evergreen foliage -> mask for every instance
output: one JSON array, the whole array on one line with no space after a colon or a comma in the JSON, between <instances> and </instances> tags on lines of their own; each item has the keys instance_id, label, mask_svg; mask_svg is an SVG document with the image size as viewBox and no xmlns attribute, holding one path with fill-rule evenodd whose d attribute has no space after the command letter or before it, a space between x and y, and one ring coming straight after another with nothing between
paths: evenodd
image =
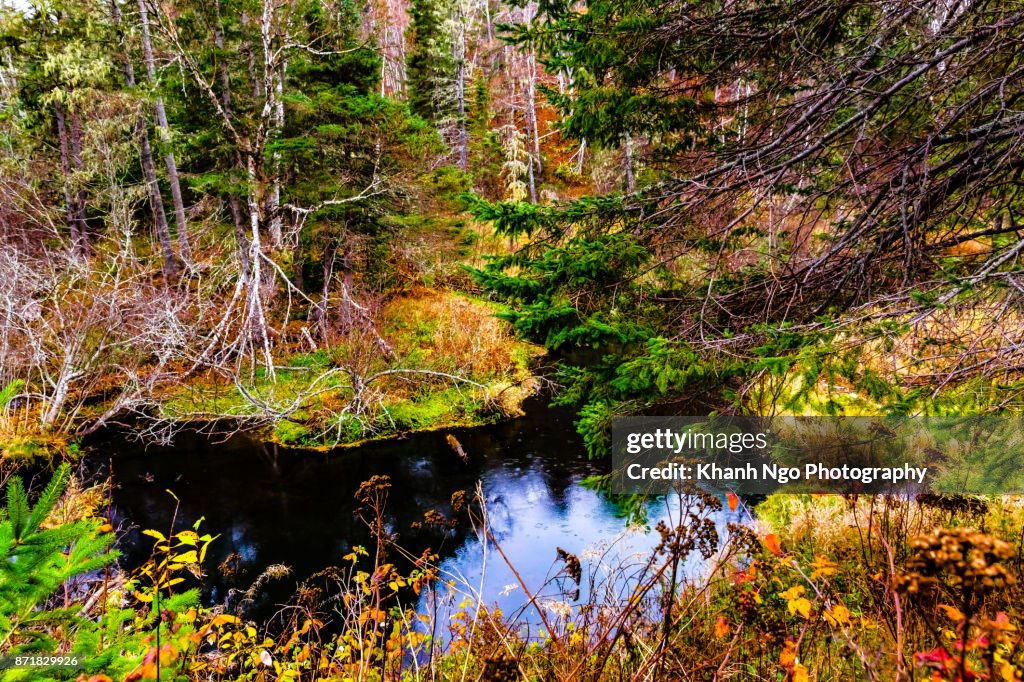
<instances>
[{"instance_id":1,"label":"evergreen foliage","mask_svg":"<svg viewBox=\"0 0 1024 682\"><path fill-rule=\"evenodd\" d=\"M409 107L413 112L426 120L436 122L452 114L453 103L450 93L457 66L452 55L451 36L444 31L450 10L447 0L412 0L410 8L411 47L408 58L407 69Z\"/></svg>"},{"instance_id":2,"label":"evergreen foliage","mask_svg":"<svg viewBox=\"0 0 1024 682\"><path fill-rule=\"evenodd\" d=\"M549 72L572 74L570 88L546 90L564 136L608 149L626 148L626 163L646 169L636 194L588 197L551 207L477 201L473 210L503 234L527 240L514 255L497 257L473 273L480 284L514 306L508 317L519 331L562 355L563 401L582 404L580 427L594 455L602 452L609 415L640 411L745 411L902 412L1001 409L1020 392L1019 381L992 382L973 373L974 360L924 362L942 342L917 336L918 324L954 305L996 306L1008 298L999 282L1019 271L1020 238L1006 232L1021 208L1018 194L1004 191L1018 176L1021 133L1005 91L1019 58L1022 14L984 3L945 13L938 5L855 3L650 3L615 0L589 0L585 6L557 0L541 2L535 22L506 29L509 42L535 48ZM867 348L883 354L900 350L909 375L953 363L957 378L942 397L921 389L910 379L874 368ZM993 234L991 252L983 259L943 258L944 250ZM916 358L907 348L922 342Z\"/></svg>"},{"instance_id":3,"label":"evergreen foliage","mask_svg":"<svg viewBox=\"0 0 1024 682\"><path fill-rule=\"evenodd\" d=\"M69 481L71 471L69 465L61 465L34 505L30 505L26 491L20 478L14 478L7 484L7 505L0 513L0 625L0 650L6 657L29 654L52 655L58 652L61 644L70 642L69 656L79 656L84 669L97 672L112 669L120 641L102 641L111 634L112 620L96 621L81 614L82 603L66 595L54 602L58 590L77 577L85 576L109 565L118 555L110 550L114 535L99 530L100 522L94 519L54 524L47 523ZM17 679L18 671L8 671L3 679Z\"/></svg>"}]
</instances>

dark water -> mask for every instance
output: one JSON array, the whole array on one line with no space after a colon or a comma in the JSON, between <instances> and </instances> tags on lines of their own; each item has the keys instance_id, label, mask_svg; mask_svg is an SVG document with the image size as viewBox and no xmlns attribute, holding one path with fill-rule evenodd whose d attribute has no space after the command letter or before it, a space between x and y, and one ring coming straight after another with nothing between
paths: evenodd
<instances>
[{"instance_id":1,"label":"dark water","mask_svg":"<svg viewBox=\"0 0 1024 682\"><path fill-rule=\"evenodd\" d=\"M613 547L619 558L654 546L657 535L628 529L614 506L581 483L585 477L606 472L607 464L589 461L572 424L573 414L532 404L527 417L492 426L411 435L406 438L325 453L283 448L240 435L220 443L198 434L184 434L170 447L148 447L115 435L91 446L97 476L105 476L108 454L113 466L115 525L123 530L119 545L126 568L139 564L147 558L153 542L140 531L151 528L167 534L174 518L176 530L188 528L202 517L201 531L218 535L206 560L205 599L210 603L223 603L232 589L244 589L270 564L285 564L293 570L289 577L269 583L251 616L267 616L292 597L299 582L334 564L355 545L372 546L367 526L358 518L353 497L360 483L378 473L389 476L392 484L387 507L388 527L403 548L415 556L428 547L439 553L443 575L457 584L456 593L499 604L508 612L525 602L521 589L508 589L518 580L492 547L485 548L467 519L448 530L413 526L431 508L455 519L449 503L455 491L472 491L480 481L487 503L493 535L532 592L557 570L556 547L594 558ZM445 441L447 432L456 436L469 456L465 464ZM237 555L238 574L224 574L216 567L231 555ZM668 511L654 504L651 523Z\"/></svg>"}]
</instances>

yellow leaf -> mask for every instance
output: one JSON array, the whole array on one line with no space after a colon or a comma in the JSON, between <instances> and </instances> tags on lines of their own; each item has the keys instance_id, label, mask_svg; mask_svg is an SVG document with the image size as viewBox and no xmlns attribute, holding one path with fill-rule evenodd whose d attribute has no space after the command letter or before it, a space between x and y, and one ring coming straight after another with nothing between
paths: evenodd
<instances>
[{"instance_id":1,"label":"yellow leaf","mask_svg":"<svg viewBox=\"0 0 1024 682\"><path fill-rule=\"evenodd\" d=\"M814 569L810 576L813 581L821 577L827 577L836 574L837 570L837 564L824 555L818 555L815 560L811 565Z\"/></svg>"},{"instance_id":2,"label":"yellow leaf","mask_svg":"<svg viewBox=\"0 0 1024 682\"><path fill-rule=\"evenodd\" d=\"M1006 682L1015 682L1016 678L1016 667L1006 661L999 665L999 672L1002 679Z\"/></svg>"},{"instance_id":3,"label":"yellow leaf","mask_svg":"<svg viewBox=\"0 0 1024 682\"><path fill-rule=\"evenodd\" d=\"M152 537L156 539L161 542L166 542L166 537L161 533L155 530L150 529L142 530L142 534Z\"/></svg>"},{"instance_id":4,"label":"yellow leaf","mask_svg":"<svg viewBox=\"0 0 1024 682\"><path fill-rule=\"evenodd\" d=\"M790 615L794 615L798 613L805 618L810 618L811 602L802 596L806 590L801 586L797 584L779 595L787 601L787 607Z\"/></svg>"},{"instance_id":5,"label":"yellow leaf","mask_svg":"<svg viewBox=\"0 0 1024 682\"><path fill-rule=\"evenodd\" d=\"M839 626L850 625L850 612L842 603L838 603L831 608L830 610L826 611L824 615L827 622L834 627Z\"/></svg>"},{"instance_id":6,"label":"yellow leaf","mask_svg":"<svg viewBox=\"0 0 1024 682\"><path fill-rule=\"evenodd\" d=\"M796 599L802 596L805 591L803 587L799 585L795 585L789 589L784 592L780 594L780 597L788 601Z\"/></svg>"},{"instance_id":7,"label":"yellow leaf","mask_svg":"<svg viewBox=\"0 0 1024 682\"><path fill-rule=\"evenodd\" d=\"M181 532L176 535L176 538L180 545L197 546L199 538L198 534L196 532L187 530Z\"/></svg>"},{"instance_id":8,"label":"yellow leaf","mask_svg":"<svg viewBox=\"0 0 1024 682\"><path fill-rule=\"evenodd\" d=\"M792 682L808 682L808 672L805 666L799 663L794 665L791 678Z\"/></svg>"},{"instance_id":9,"label":"yellow leaf","mask_svg":"<svg viewBox=\"0 0 1024 682\"><path fill-rule=\"evenodd\" d=\"M811 602L805 598L800 598L790 601L788 604L788 608L790 615L794 615L798 613L806 619L809 619L811 610Z\"/></svg>"}]
</instances>

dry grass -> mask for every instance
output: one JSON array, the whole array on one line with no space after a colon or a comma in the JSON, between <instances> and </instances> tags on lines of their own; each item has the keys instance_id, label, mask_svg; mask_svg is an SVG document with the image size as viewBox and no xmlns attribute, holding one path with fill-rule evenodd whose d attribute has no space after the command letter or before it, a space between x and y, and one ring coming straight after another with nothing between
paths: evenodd
<instances>
[{"instance_id":1,"label":"dry grass","mask_svg":"<svg viewBox=\"0 0 1024 682\"><path fill-rule=\"evenodd\" d=\"M398 355L421 358L434 369L464 374L477 379L505 378L516 380L522 379L526 361L541 350L515 339L507 323L495 317L498 307L452 292L418 288L386 305L382 315L386 335L393 342Z\"/></svg>"}]
</instances>

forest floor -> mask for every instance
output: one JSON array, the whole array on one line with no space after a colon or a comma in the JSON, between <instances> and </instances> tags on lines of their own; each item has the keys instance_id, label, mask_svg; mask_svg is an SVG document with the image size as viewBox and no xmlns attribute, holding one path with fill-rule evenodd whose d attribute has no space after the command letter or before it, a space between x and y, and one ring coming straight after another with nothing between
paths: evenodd
<instances>
[{"instance_id":1,"label":"forest floor","mask_svg":"<svg viewBox=\"0 0 1024 682\"><path fill-rule=\"evenodd\" d=\"M531 369L531 360L543 352L539 347L514 339L506 323L496 317L499 307L462 291L415 287L385 303L378 314L379 333L393 351L389 359L362 334L311 352L297 352L284 357L274 382L259 375L247 392L277 409L283 416L263 431L273 441L285 445L328 449L412 431L484 424L521 414L520 404L534 392L537 383ZM229 382L212 375L201 375L187 383L168 388L162 406L168 415L183 420L222 415L252 415L253 405ZM360 365L360 380L366 387L359 405L354 404L353 383L349 368Z\"/></svg>"}]
</instances>

